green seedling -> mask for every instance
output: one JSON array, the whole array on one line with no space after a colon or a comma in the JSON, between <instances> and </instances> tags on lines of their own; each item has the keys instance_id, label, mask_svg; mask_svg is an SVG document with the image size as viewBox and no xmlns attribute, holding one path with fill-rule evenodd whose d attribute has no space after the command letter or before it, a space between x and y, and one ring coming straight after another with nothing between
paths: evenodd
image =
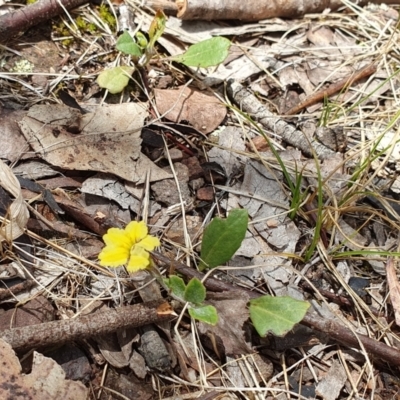
<instances>
[{"instance_id":1,"label":"green seedling","mask_svg":"<svg viewBox=\"0 0 400 400\"><path fill-rule=\"evenodd\" d=\"M162 11L157 11L148 31L149 41L143 33L139 32L133 38L128 32L124 32L119 38L116 44L116 48L121 52L132 57L136 67L132 67L132 72L137 68L142 68L146 66L155 55L154 45L164 32L166 21L166 17ZM224 61L227 56L231 42L227 39L222 37L215 37L190 46L186 52L177 56L163 59L166 61L175 61L183 64L187 66L202 67L207 67L217 65ZM119 71L118 74L110 73L113 69L122 67L117 67L107 70L105 70L99 74L97 81L100 87L108 90L112 95L121 92L127 85L126 77L122 76Z\"/></svg>"},{"instance_id":2,"label":"green seedling","mask_svg":"<svg viewBox=\"0 0 400 400\"><path fill-rule=\"evenodd\" d=\"M188 303L188 312L191 317L198 320L212 325L216 325L218 321L218 314L214 306L204 304L206 293L206 289L202 282L196 278L192 278L186 286L183 279L175 275L171 275L170 278L164 280L164 282L168 287L175 298L182 302Z\"/></svg>"}]
</instances>

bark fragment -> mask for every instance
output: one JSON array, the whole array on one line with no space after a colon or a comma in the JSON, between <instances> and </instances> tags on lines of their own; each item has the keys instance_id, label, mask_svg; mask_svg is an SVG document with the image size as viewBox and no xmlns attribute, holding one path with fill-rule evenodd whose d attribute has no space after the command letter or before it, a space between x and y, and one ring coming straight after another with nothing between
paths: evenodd
<instances>
[{"instance_id":1,"label":"bark fragment","mask_svg":"<svg viewBox=\"0 0 400 400\"><path fill-rule=\"evenodd\" d=\"M247 21L257 21L270 18L279 17L288 17L293 18L302 16L308 13L320 13L326 9L335 10L344 5L341 0L272 0L249 0L245 1L241 0L176 0L176 4L178 8L178 18L185 20L192 20L196 19L209 20L228 20L237 19ZM355 2L359 7L371 3L379 4L383 1L375 0L371 1L365 0ZM387 0L385 4L398 4L397 0Z\"/></svg>"}]
</instances>

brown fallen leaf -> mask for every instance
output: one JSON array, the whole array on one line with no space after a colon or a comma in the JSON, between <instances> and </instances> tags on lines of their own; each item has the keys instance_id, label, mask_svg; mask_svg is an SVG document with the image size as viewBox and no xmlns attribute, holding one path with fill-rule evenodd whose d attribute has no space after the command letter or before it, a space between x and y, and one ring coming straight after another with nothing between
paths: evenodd
<instances>
[{"instance_id":1,"label":"brown fallen leaf","mask_svg":"<svg viewBox=\"0 0 400 400\"><path fill-rule=\"evenodd\" d=\"M224 292L219 294L215 293L212 295L220 299L209 300L209 303L217 308L218 314L218 322L216 326L212 326L204 323L199 323L199 331L209 337L211 341L223 346L224 355L235 355L248 354L252 352L251 348L247 344L245 340L243 328L243 323L249 319L249 312L247 306L249 299L247 293L239 291L232 291L230 292Z\"/></svg>"},{"instance_id":2,"label":"brown fallen leaf","mask_svg":"<svg viewBox=\"0 0 400 400\"><path fill-rule=\"evenodd\" d=\"M389 293L392 305L394 310L395 316L396 325L400 326L400 285L396 273L394 266L394 258L389 258L387 262L386 268L387 276L387 280L389 288Z\"/></svg>"},{"instance_id":3,"label":"brown fallen leaf","mask_svg":"<svg viewBox=\"0 0 400 400\"><path fill-rule=\"evenodd\" d=\"M23 158L28 158L30 154L26 154L29 147L24 137L20 134L17 123L20 120L26 115L26 111L16 110L0 109L0 138L2 145L0 151L0 158L9 160L11 162L15 162Z\"/></svg>"},{"instance_id":4,"label":"brown fallen leaf","mask_svg":"<svg viewBox=\"0 0 400 400\"><path fill-rule=\"evenodd\" d=\"M12 171L10 167L0 160L0 186L8 192L12 194L15 198L8 207L7 214L8 222L2 223L0 229L0 241L6 240L9 241L17 238L23 234L29 218L29 212L26 204L23 198L21 188L18 180Z\"/></svg>"},{"instance_id":5,"label":"brown fallen leaf","mask_svg":"<svg viewBox=\"0 0 400 400\"><path fill-rule=\"evenodd\" d=\"M140 183L144 182L147 173L150 173L150 181L156 181L172 177L168 173L158 167L141 152L141 142L140 133L147 115L147 105L143 103L126 103L117 105L108 105L100 107L93 113L82 115L76 110L63 105L41 105L33 106L25 117L19 123L22 133L36 152L49 163L70 170L87 170L112 173L131 182Z\"/></svg>"},{"instance_id":6,"label":"brown fallen leaf","mask_svg":"<svg viewBox=\"0 0 400 400\"><path fill-rule=\"evenodd\" d=\"M61 367L53 360L44 356L40 353L34 352L33 364L31 373L26 375L21 372L22 370L19 361L10 345L4 341L0 339L0 358L2 362L0 393L0 399L29 399L37 399L48 400L63 399L68 400L87 399L88 391L82 383L65 379L65 374Z\"/></svg>"},{"instance_id":7,"label":"brown fallen leaf","mask_svg":"<svg viewBox=\"0 0 400 400\"><path fill-rule=\"evenodd\" d=\"M159 113L171 121L176 122L187 121L195 128L199 131L206 134L211 132L217 128L224 119L227 113L226 107L216 98L213 96L188 87L182 87L175 90L166 90L154 89L156 103Z\"/></svg>"}]
</instances>

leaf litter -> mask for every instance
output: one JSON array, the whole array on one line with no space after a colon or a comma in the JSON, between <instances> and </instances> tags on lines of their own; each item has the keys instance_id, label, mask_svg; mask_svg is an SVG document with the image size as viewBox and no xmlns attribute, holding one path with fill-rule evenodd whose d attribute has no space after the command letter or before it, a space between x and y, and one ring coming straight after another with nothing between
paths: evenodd
<instances>
[{"instance_id":1,"label":"leaf litter","mask_svg":"<svg viewBox=\"0 0 400 400\"><path fill-rule=\"evenodd\" d=\"M225 62L216 67L184 69L180 64L152 64L146 80L134 72L124 95L103 95L94 80L113 58L116 35L103 30L95 44L86 33L74 35L75 51L68 51L68 44L55 42L61 58L51 65L6 46L1 77L1 157L16 165L13 171L48 188L65 215L56 213L44 201L44 192L5 188L3 216L13 222L11 203L23 197L30 206L30 218L12 230L15 243L3 242L2 285L0 293L12 307L12 298L27 302L39 293L48 298L61 319L72 319L97 301L108 309L132 303L140 296L144 302L161 297L161 291L150 292L148 277L127 275L123 268L111 271L98 266L96 259L103 243L97 238L111 226L123 228L131 219L147 219L153 233L163 240L162 252L170 261L164 267L191 273L198 264L199 246L205 226L216 216L238 207L248 210L251 221L241 246L229 264L213 272L233 293L215 299L211 290L207 301L219 310L220 326L198 325L184 314L175 329L164 321L155 328L125 329L82 345L91 356L91 384L98 393L109 388L129 397L132 390L155 394L145 385L144 376L151 374L159 389L157 395L165 399L175 395L224 393L234 398L296 395L329 398L385 398L397 392L392 371L381 365L375 344L384 340L396 352L400 338L391 320L398 315L397 280L392 260L397 257L398 148L397 68L389 59L396 56L396 9L376 4L358 10L350 5L347 13L324 14L325 23L311 15L299 20L272 20L256 23L189 22L170 17L158 51L174 58L190 45L217 35L237 37ZM284 337L258 338L248 320L248 295L234 293L233 288L300 299L309 299L313 310L326 320L338 322L348 331L372 336L372 347L358 349L356 344L328 347L341 339L327 329L321 343L301 342L300 325ZM373 63L377 71L328 95L328 88ZM152 123L166 147L152 147L141 141L141 131ZM87 112L52 102L61 85ZM15 81L14 68L24 56L46 81L22 71ZM152 16L142 9L134 16L145 33ZM111 371L104 387L99 379L106 359ZM310 260L304 257L315 235L320 237ZM285 112L304 103L302 114L289 117ZM18 282L5 280L6 272L17 269ZM166 360L161 372L151 360ZM137 381L129 382L126 367L132 371ZM317 93L323 94L318 101L305 103ZM298 179L300 198L293 202ZM287 339L282 356L279 340ZM134 67L127 58L120 66ZM76 12L88 18L87 8ZM166 120L181 123L172 128ZM356 286L356 277L367 285ZM31 281L35 288L30 290L25 283ZM207 135L199 136L189 126Z\"/></svg>"}]
</instances>

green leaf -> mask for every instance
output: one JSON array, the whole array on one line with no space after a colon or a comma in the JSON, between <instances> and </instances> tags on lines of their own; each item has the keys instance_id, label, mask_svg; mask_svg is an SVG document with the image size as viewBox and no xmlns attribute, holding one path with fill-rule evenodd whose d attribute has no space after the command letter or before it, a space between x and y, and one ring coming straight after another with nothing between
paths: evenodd
<instances>
[{"instance_id":1,"label":"green leaf","mask_svg":"<svg viewBox=\"0 0 400 400\"><path fill-rule=\"evenodd\" d=\"M120 51L126 54L128 54L137 57L141 57L142 53L142 51L138 44L137 45L131 36L128 32L124 32L118 39L116 44L116 48Z\"/></svg>"},{"instance_id":2,"label":"green leaf","mask_svg":"<svg viewBox=\"0 0 400 400\"><path fill-rule=\"evenodd\" d=\"M206 68L212 66L218 65L226 59L231 44L230 40L223 37L213 37L213 38L202 41L189 47L187 51L183 54L172 57L172 60L179 62L187 66L199 67Z\"/></svg>"},{"instance_id":3,"label":"green leaf","mask_svg":"<svg viewBox=\"0 0 400 400\"><path fill-rule=\"evenodd\" d=\"M193 318L198 320L212 325L216 325L218 321L218 316L217 311L214 306L209 305L205 305L207 306L194 307L190 307L188 311L189 311L189 315Z\"/></svg>"},{"instance_id":4,"label":"green leaf","mask_svg":"<svg viewBox=\"0 0 400 400\"><path fill-rule=\"evenodd\" d=\"M179 277L175 275L171 275L169 279L164 280L166 284L173 294L177 297L183 300L184 300L186 286L182 278Z\"/></svg>"},{"instance_id":5,"label":"green leaf","mask_svg":"<svg viewBox=\"0 0 400 400\"><path fill-rule=\"evenodd\" d=\"M218 218L214 218L204 231L201 250L201 256L202 262L199 267L200 271L208 267L211 268L221 265L230 260L231 258L241 245L246 233L248 222L248 215L247 210L241 209L234 209L229 212L229 216L224 220Z\"/></svg>"},{"instance_id":6,"label":"green leaf","mask_svg":"<svg viewBox=\"0 0 400 400\"><path fill-rule=\"evenodd\" d=\"M163 33L165 29L166 21L166 17L164 13L160 10L158 10L149 28L149 39L150 39L149 43L148 48L150 48L154 47L155 42L158 40Z\"/></svg>"},{"instance_id":7,"label":"green leaf","mask_svg":"<svg viewBox=\"0 0 400 400\"><path fill-rule=\"evenodd\" d=\"M97 78L97 82L99 86L108 90L112 94L120 93L127 85L134 70L134 67L123 66L121 67L117 67L110 69L102 71Z\"/></svg>"},{"instance_id":8,"label":"green leaf","mask_svg":"<svg viewBox=\"0 0 400 400\"><path fill-rule=\"evenodd\" d=\"M196 278L192 278L188 283L184 294L184 299L188 302L195 304L201 304L205 299L206 293L206 289L202 282L200 280Z\"/></svg>"},{"instance_id":9,"label":"green leaf","mask_svg":"<svg viewBox=\"0 0 400 400\"><path fill-rule=\"evenodd\" d=\"M308 302L296 300L288 296L277 297L267 296L263 296L258 298L251 300L249 309L250 313L250 318L255 328L260 336L265 336L268 332L272 332L275 336L282 336L292 329L294 325L302 320L310 305Z\"/></svg>"},{"instance_id":10,"label":"green leaf","mask_svg":"<svg viewBox=\"0 0 400 400\"><path fill-rule=\"evenodd\" d=\"M148 45L148 41L146 37L142 32L138 31L135 36L137 41L137 43L141 49L145 49Z\"/></svg>"}]
</instances>

